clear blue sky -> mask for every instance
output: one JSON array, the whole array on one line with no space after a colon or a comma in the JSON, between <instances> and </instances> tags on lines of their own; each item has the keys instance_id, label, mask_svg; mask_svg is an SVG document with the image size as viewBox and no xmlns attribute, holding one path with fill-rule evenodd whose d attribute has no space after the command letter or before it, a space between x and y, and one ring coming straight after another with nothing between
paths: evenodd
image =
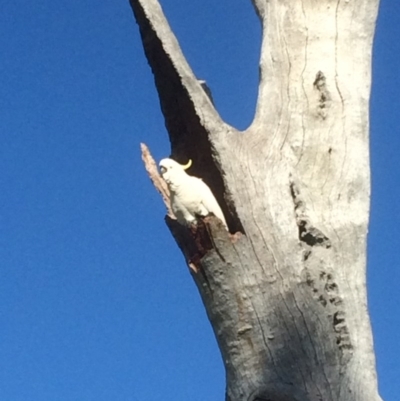
<instances>
[{"instance_id":1,"label":"clear blue sky","mask_svg":"<svg viewBox=\"0 0 400 401\"><path fill-rule=\"evenodd\" d=\"M194 401L223 400L224 373L218 350L199 297L179 251L163 222L164 208L145 173L140 160L139 142L147 142L157 159L169 155L169 146L151 74L144 56L136 25L127 0L80 1L41 0L31 1L3 1L0 17L0 134L0 401L130 401L157 400ZM399 173L400 3L396 0L382 0L375 47L371 126L373 194L369 246L369 302L374 330L381 393L386 401L398 401L400 392L400 340L399 250L400 204ZM196 74L209 82L220 112L226 121L244 129L251 121L256 95L260 30L249 0L163 0L165 11Z\"/></svg>"}]
</instances>

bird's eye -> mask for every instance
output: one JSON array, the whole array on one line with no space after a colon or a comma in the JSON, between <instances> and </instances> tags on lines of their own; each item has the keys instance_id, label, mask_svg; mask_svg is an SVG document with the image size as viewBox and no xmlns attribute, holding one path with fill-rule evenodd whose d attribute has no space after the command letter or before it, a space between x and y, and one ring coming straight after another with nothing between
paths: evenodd
<instances>
[{"instance_id":1,"label":"bird's eye","mask_svg":"<svg viewBox=\"0 0 400 401\"><path fill-rule=\"evenodd\" d=\"M161 174L163 174L167 171L166 167L162 166L161 165L160 170Z\"/></svg>"}]
</instances>

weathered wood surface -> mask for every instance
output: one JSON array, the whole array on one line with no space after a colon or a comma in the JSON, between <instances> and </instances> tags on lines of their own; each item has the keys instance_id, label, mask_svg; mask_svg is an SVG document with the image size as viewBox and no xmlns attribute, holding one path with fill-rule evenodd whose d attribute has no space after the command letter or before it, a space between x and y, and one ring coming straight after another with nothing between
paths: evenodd
<instances>
[{"instance_id":1,"label":"weathered wood surface","mask_svg":"<svg viewBox=\"0 0 400 401\"><path fill-rule=\"evenodd\" d=\"M227 400L306 401L379 401L371 331L366 302L366 239L368 222L370 183L368 143L369 119L368 107L371 75L371 52L378 0L337 0L253 0L254 5L263 25L259 93L254 121L245 132L239 132L222 120L185 59L157 0L130 0L141 33L145 52L153 72L171 142L172 157L179 161L193 160L193 167L189 172L204 179L214 192L225 214L231 236L211 217L197 230L187 230L169 217L166 222L192 268L192 273L198 287L219 344L227 374Z\"/></svg>"}]
</instances>

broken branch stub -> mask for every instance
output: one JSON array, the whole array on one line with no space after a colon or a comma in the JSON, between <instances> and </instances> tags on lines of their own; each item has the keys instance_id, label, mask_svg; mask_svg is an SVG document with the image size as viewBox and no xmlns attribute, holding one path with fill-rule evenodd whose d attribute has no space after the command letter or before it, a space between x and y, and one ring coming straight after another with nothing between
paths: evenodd
<instances>
[{"instance_id":1,"label":"broken branch stub","mask_svg":"<svg viewBox=\"0 0 400 401\"><path fill-rule=\"evenodd\" d=\"M165 205L167 209L167 215L172 219L176 219L172 211L170 204L170 197L169 190L167 185L160 175L158 171L157 165L155 161L150 152L149 148L143 143L141 143L141 153L143 162L146 170L153 184L156 189L160 194Z\"/></svg>"}]
</instances>

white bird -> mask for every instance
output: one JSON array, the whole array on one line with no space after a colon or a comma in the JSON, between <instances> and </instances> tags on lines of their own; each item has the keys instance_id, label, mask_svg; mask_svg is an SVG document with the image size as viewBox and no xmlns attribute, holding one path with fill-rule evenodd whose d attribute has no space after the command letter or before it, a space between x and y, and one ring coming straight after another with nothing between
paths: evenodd
<instances>
[{"instance_id":1,"label":"white bird","mask_svg":"<svg viewBox=\"0 0 400 401\"><path fill-rule=\"evenodd\" d=\"M212 213L221 220L226 229L228 230L224 215L218 203L210 189L200 178L188 175L185 171L191 166L192 162L190 159L187 165L182 165L171 159L165 158L160 161L159 165L161 174L169 189L170 193L170 198L171 208L177 219L180 224L187 225L195 223L198 216L204 217Z\"/></svg>"}]
</instances>

